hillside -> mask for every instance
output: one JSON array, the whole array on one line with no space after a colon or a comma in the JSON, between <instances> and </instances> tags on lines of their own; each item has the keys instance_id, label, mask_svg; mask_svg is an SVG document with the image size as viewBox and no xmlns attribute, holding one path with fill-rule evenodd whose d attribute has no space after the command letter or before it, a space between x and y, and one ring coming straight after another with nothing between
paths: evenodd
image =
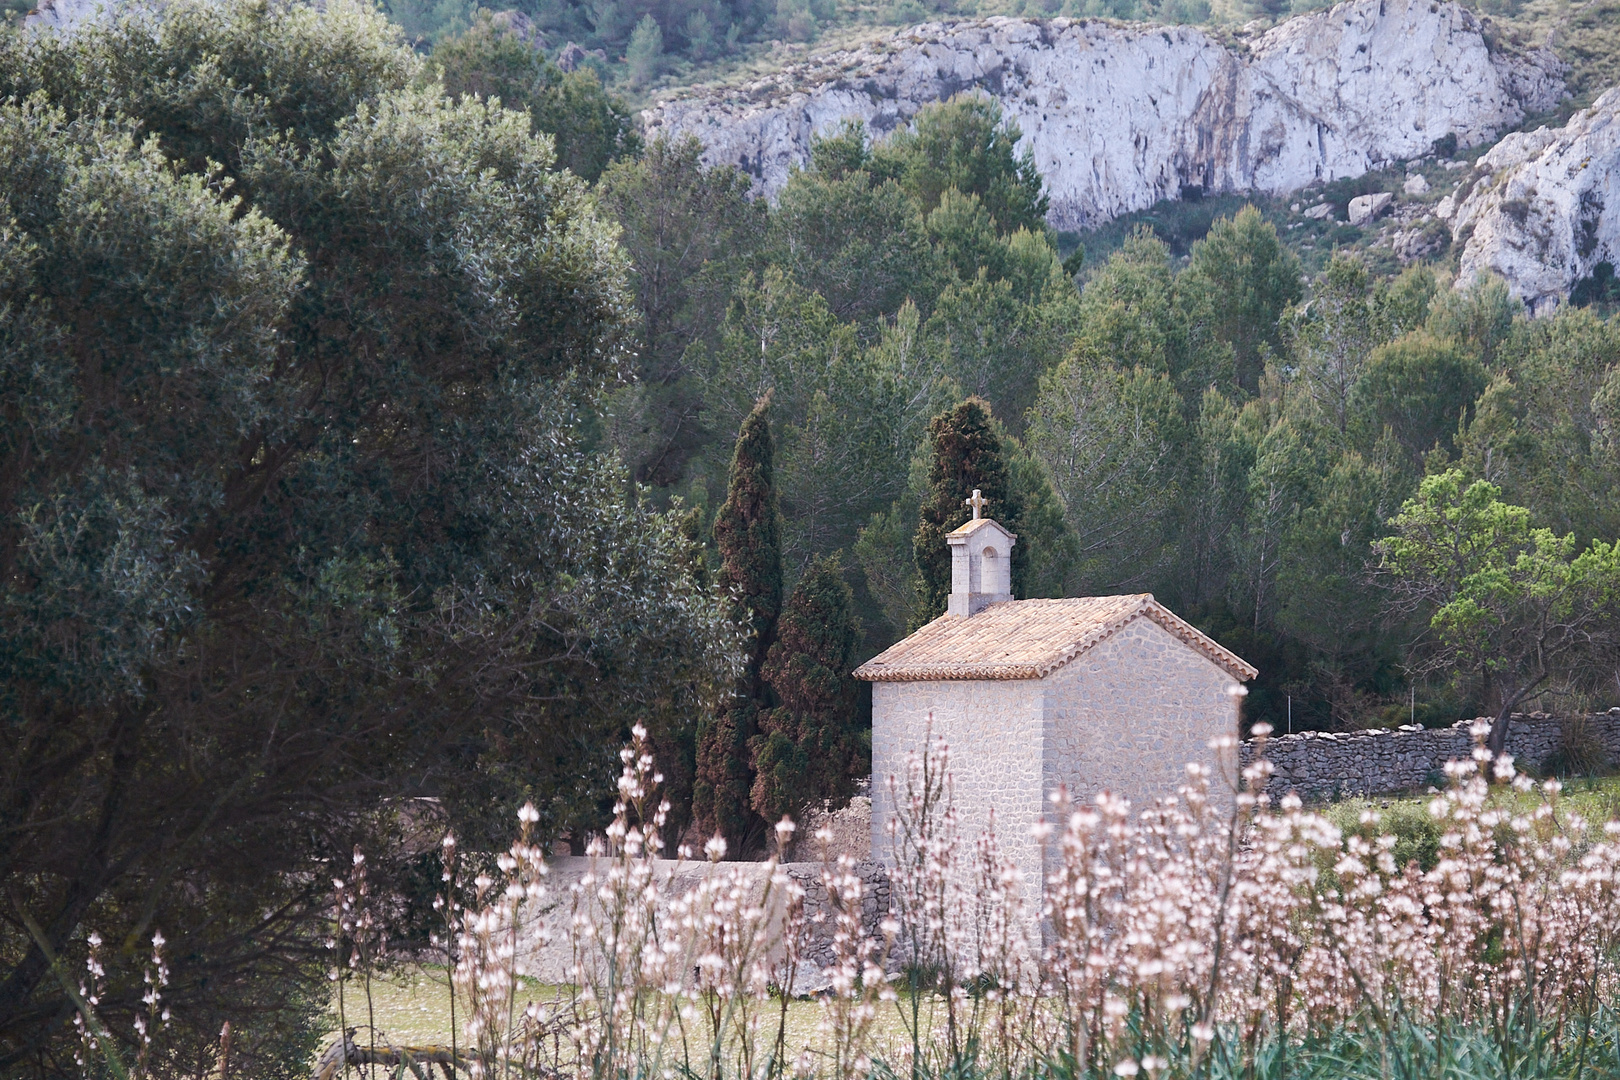
<instances>
[{"instance_id":1,"label":"hillside","mask_svg":"<svg viewBox=\"0 0 1620 1080\"><path fill-rule=\"evenodd\" d=\"M1239 39L1235 48L1192 28L1119 27L1095 21L1002 19L916 26L856 50L831 53L748 85L683 93L642 113L648 135L694 135L707 146L706 161L739 166L766 196L780 192L791 168L807 163L811 142L854 120L877 138L906 125L924 106L967 90L990 95L1018 130L1051 198L1049 221L1058 228L1089 228L1168 198L1244 192L1278 195L1422 156L1441 143L1471 148L1559 103L1564 66L1545 49L1492 46L1486 26L1464 8L1412 0L1361 0Z\"/></svg>"}]
</instances>

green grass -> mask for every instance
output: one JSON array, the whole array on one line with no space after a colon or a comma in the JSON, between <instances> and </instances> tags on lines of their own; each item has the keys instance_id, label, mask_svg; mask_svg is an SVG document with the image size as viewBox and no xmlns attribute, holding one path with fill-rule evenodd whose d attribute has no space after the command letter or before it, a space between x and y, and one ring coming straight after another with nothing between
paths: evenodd
<instances>
[{"instance_id":1,"label":"green grass","mask_svg":"<svg viewBox=\"0 0 1620 1080\"><path fill-rule=\"evenodd\" d=\"M1393 1017L1382 1030L1374 1024L1310 1032L1283 1042L1264 1036L1251 1043L1235 1030L1224 1030L1201 1061L1174 1060L1164 1077L1198 1076L1211 1080L1541 1080L1555 1077L1620 1078L1620 1026L1612 1009L1601 1007L1589 1026L1577 1018L1558 1032L1521 1019L1511 1036L1470 1028L1436 1028ZM442 968L410 968L372 979L371 996L378 1028L398 1044L448 1043L448 1004ZM1111 1075L1077 1074L1054 1046L1036 1072L1006 1077L988 1061L968 1060L955 1067L943 1062L943 1047L934 1046L933 1060L917 1074L928 1080L1111 1080ZM873 1080L897 1080L911 1075L901 1049L909 1042L896 1005L889 1004L880 1011ZM788 1046L793 1049L816 1042L820 1005L812 1001L789 1002ZM346 995L349 1027L356 1026L354 1001L366 1007L357 983ZM695 1077L703 1073L702 1033L692 1032ZM553 996L557 988L531 985L519 997L523 1001Z\"/></svg>"},{"instance_id":2,"label":"green grass","mask_svg":"<svg viewBox=\"0 0 1620 1080\"><path fill-rule=\"evenodd\" d=\"M1442 826L1427 810L1435 796L1425 794L1400 797L1347 799L1334 802L1325 809L1325 816L1346 833L1358 831L1363 814L1378 814L1377 831L1396 836L1397 840L1393 855L1397 865L1402 866L1415 859L1423 870L1432 869L1438 856ZM1620 817L1620 776L1571 778L1563 780L1563 791L1558 804L1560 818L1578 815L1592 825ZM1541 791L1522 793L1500 787L1492 792L1504 807L1530 812L1541 803Z\"/></svg>"},{"instance_id":3,"label":"green grass","mask_svg":"<svg viewBox=\"0 0 1620 1080\"><path fill-rule=\"evenodd\" d=\"M368 1004L366 979L356 978L343 986L343 1026L360 1029L355 1041L365 1044L367 1030L374 1025L378 1042L415 1045L449 1044L451 1031L450 1000L445 968L440 965L408 964L374 974L370 980ZM821 1044L817 1029L823 1009L817 1000L802 998L788 1001L787 1044L794 1049ZM875 1040L880 1044L896 1048L907 1039L906 1029L895 1003L880 1006ZM557 1000L566 988L523 979L517 997L518 1012L531 1002L545 1003ZM330 1003L329 1026L319 1045L322 1051L337 1040L339 1029L339 1001L335 992ZM925 1023L932 1023L935 1001L928 998L922 1012ZM464 1022L464 1000L457 998L457 1024ZM700 1044L708 1031L706 1026L691 1036Z\"/></svg>"}]
</instances>

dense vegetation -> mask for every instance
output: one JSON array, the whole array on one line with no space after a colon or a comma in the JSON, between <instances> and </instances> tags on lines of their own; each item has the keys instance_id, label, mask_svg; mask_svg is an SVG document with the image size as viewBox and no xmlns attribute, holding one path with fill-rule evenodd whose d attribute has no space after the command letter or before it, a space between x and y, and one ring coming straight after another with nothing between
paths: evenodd
<instances>
[{"instance_id":1,"label":"dense vegetation","mask_svg":"<svg viewBox=\"0 0 1620 1080\"><path fill-rule=\"evenodd\" d=\"M298 1072L314 1032L326 882L365 844L372 888L422 897L422 838L450 824L470 850L488 850L498 809L532 799L536 836L578 842L610 816L612 750L640 723L665 767L671 843L694 821L755 852L783 808L845 795L865 767L860 695L848 668L941 609L940 533L962 520L973 487L1020 537L1014 587L1024 597L1147 589L1262 668L1249 717L1318 727L1507 710L1531 700L1605 705L1614 692L1620 325L1592 306L1529 323L1498 281L1450 284L1444 264L1382 274L1343 252L1309 271L1257 210L1219 217L1180 259L1149 229L1134 230L1104 259L1060 258L1039 179L991 101L962 97L878 144L854 126L821 141L774 206L750 200L744 177L702 165L697 145L641 142L590 66L563 72L492 15L424 60L376 11L331 0L323 11L245 1L188 5L75 35L0 37L0 867L0 1069L42 1075L74 1073L75 982L90 927L109 942L98 1006L123 1032L140 1008L142 943L165 932L176 1022L163 1051L193 1071L208 1065L222 1020L248 1018L234 1053L259 1076Z\"/></svg>"},{"instance_id":2,"label":"dense vegetation","mask_svg":"<svg viewBox=\"0 0 1620 1080\"><path fill-rule=\"evenodd\" d=\"M407 850L387 838L437 807L476 844L488 814L525 796L546 807L547 832L601 815L612 786L612 750L636 720L672 739L722 699L739 637L702 573L681 518L641 499L611 456L593 451L592 401L628 364L631 309L623 261L582 180L553 167L552 143L522 115L416 88L420 62L372 10L337 2L320 12L255 3L172 5L157 25L137 21L73 38L0 39L0 842L6 902L0 921L0 1073L73 1071L73 1003L87 926L109 939L107 1021L125 1031L142 991L133 949L157 928L169 939L173 1008L187 1019L168 1047L184 1060L236 1017L241 1068L265 1077L300 1072L310 1030L293 1021L321 1003L312 982L329 862L365 842L381 889Z\"/></svg>"},{"instance_id":3,"label":"dense vegetation","mask_svg":"<svg viewBox=\"0 0 1620 1080\"><path fill-rule=\"evenodd\" d=\"M1312 278L1256 210L1221 219L1178 261L1149 229L1139 229L1077 286L1038 220L1042 198L990 103L968 98L924 113L913 132L874 147L854 128L820 142L774 208L749 202L733 172L704 170L695 147L659 144L603 173L601 203L622 222L646 332L637 380L609 403L609 434L638 478L695 506L715 504L734 432L757 396L772 391L783 552L790 578L813 557L846 550L870 652L943 609L939 536L966 516L961 497L980 486L1020 537L1017 588L1025 597L1149 590L1262 668L1250 716L1296 727L1343 726L1396 717L1441 720L1503 706L1495 660L1479 662L1476 678L1411 679L1425 659L1410 648L1430 614L1380 584L1375 546L1424 476L1447 473L1496 485L1490 497L1581 548L1620 534L1612 509L1620 472L1608 438L1620 329L1592 309L1571 308L1533 324L1496 280L1449 288L1444 266L1419 265L1379 278L1353 255L1335 256ZM1567 665L1534 680L1536 690L1607 700L1609 670ZM972 394L971 415L943 415Z\"/></svg>"}]
</instances>

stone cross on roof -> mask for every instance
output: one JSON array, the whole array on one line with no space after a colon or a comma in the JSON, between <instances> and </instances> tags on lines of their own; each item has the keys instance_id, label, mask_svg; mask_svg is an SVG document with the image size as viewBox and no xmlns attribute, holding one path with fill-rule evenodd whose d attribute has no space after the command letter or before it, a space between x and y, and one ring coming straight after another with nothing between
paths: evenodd
<instances>
[{"instance_id":1,"label":"stone cross on roof","mask_svg":"<svg viewBox=\"0 0 1620 1080\"><path fill-rule=\"evenodd\" d=\"M980 489L974 489L970 498L964 500L965 504L971 506L973 510L972 516L972 520L980 520L983 506L989 501L982 496Z\"/></svg>"}]
</instances>

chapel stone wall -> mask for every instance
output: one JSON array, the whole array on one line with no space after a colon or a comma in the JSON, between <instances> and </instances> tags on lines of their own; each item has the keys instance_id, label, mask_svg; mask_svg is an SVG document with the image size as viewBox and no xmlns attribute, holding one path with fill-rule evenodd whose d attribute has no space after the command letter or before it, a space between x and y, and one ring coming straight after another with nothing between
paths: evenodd
<instances>
[{"instance_id":1,"label":"chapel stone wall","mask_svg":"<svg viewBox=\"0 0 1620 1080\"><path fill-rule=\"evenodd\" d=\"M923 734L933 713L933 731L948 744L960 836L970 846L988 825L991 808L995 810L997 832L1004 850L1021 864L1036 865L1040 848L1028 832L1042 810L1042 751L1043 697L1041 680L943 680L920 682L878 682L873 684L872 854L879 860L891 860L891 844L884 827L894 812L888 777L895 776L903 799L908 755L923 750Z\"/></svg>"},{"instance_id":2,"label":"chapel stone wall","mask_svg":"<svg viewBox=\"0 0 1620 1080\"><path fill-rule=\"evenodd\" d=\"M1220 736L1237 737L1237 713L1229 689L1237 682L1232 675L1147 618L1139 618L1048 676L1045 687L1045 756L1042 788L1047 794L1064 784L1077 801L1086 801L1104 789L1128 798L1137 811L1159 796L1170 795L1185 782L1188 762L1206 762L1217 770L1211 784L1220 791L1235 780L1236 746L1219 760L1209 743Z\"/></svg>"}]
</instances>

